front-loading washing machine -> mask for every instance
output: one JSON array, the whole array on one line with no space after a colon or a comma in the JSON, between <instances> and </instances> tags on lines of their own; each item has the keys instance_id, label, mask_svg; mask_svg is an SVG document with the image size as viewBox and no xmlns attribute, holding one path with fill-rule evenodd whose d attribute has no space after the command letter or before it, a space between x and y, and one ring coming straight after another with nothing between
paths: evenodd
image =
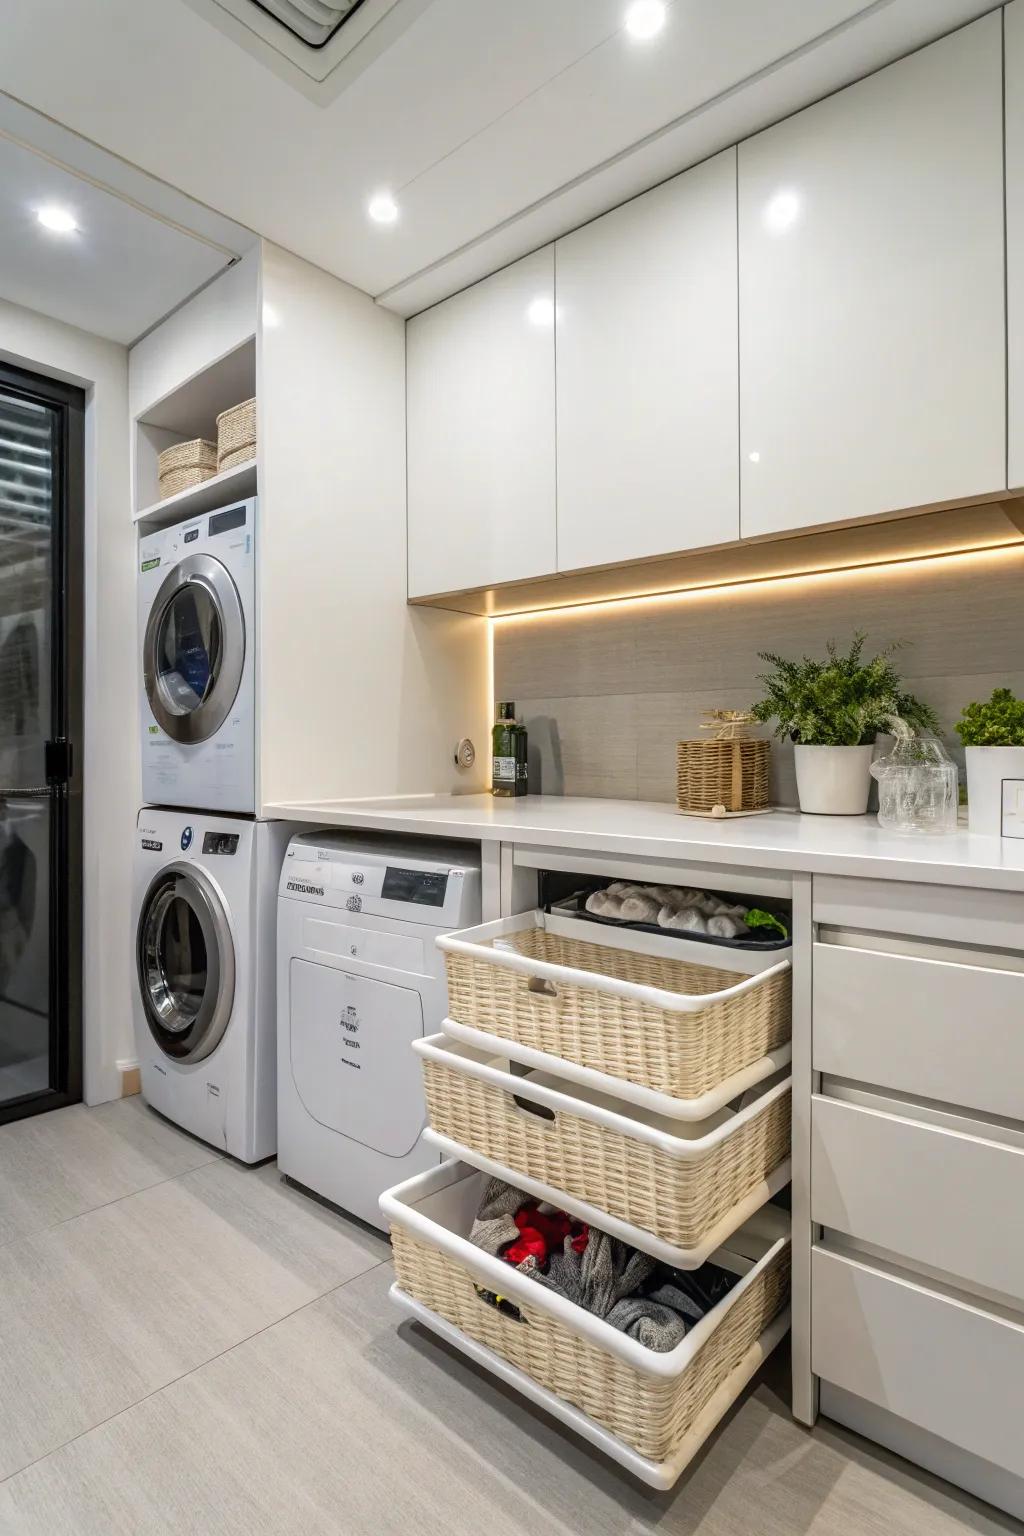
<instances>
[{"instance_id":1,"label":"front-loading washing machine","mask_svg":"<svg viewBox=\"0 0 1024 1536\"><path fill-rule=\"evenodd\" d=\"M276 1147L275 928L278 881L284 854L295 824L146 808L138 816L134 877L135 950L134 1021L143 1099L176 1124L241 1161L251 1163L273 1156Z\"/></svg>"},{"instance_id":2,"label":"front-loading washing machine","mask_svg":"<svg viewBox=\"0 0 1024 1536\"><path fill-rule=\"evenodd\" d=\"M256 625L255 621L256 497L140 536L138 586L141 687L142 794L146 803L252 814L255 810Z\"/></svg>"},{"instance_id":3,"label":"front-loading washing machine","mask_svg":"<svg viewBox=\"0 0 1024 1536\"><path fill-rule=\"evenodd\" d=\"M375 1226L384 1227L377 1200L390 1185L437 1164L439 1155L422 1141L426 1115L419 1060L411 1048L412 1041L439 1029L448 1009L444 961L435 936L480 921L479 848L424 839L404 841L321 831L293 838L281 872L278 912L278 1164L282 1174Z\"/></svg>"}]
</instances>

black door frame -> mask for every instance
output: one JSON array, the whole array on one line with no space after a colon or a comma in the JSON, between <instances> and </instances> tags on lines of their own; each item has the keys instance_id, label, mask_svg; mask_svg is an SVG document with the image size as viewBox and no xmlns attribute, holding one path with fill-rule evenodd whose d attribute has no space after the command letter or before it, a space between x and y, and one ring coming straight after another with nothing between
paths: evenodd
<instances>
[{"instance_id":1,"label":"black door frame","mask_svg":"<svg viewBox=\"0 0 1024 1536\"><path fill-rule=\"evenodd\" d=\"M0 362L0 387L56 410L58 420L54 472L50 646L52 737L47 746L46 776L50 789L50 915L49 974L50 1011L50 1089L0 1103L0 1124L81 1101L83 1088L83 937L82 902L83 835L84 535L85 392L78 387Z\"/></svg>"}]
</instances>

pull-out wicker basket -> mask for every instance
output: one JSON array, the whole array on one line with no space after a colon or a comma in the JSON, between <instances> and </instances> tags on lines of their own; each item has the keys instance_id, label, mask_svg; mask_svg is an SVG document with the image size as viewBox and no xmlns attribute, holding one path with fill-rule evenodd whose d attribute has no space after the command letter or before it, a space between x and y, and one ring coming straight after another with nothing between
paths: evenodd
<instances>
[{"instance_id":1,"label":"pull-out wicker basket","mask_svg":"<svg viewBox=\"0 0 1024 1536\"><path fill-rule=\"evenodd\" d=\"M761 955L619 930L612 934L572 918L533 912L438 938L446 959L450 1016L457 1024L680 1099L698 1099L790 1039L791 1030L791 972L786 950Z\"/></svg>"},{"instance_id":2,"label":"pull-out wicker basket","mask_svg":"<svg viewBox=\"0 0 1024 1536\"><path fill-rule=\"evenodd\" d=\"M421 1059L430 1128L461 1149L471 1162L478 1155L508 1171L510 1183L522 1176L545 1188L544 1198L584 1204L640 1230L634 1243L684 1268L702 1262L713 1242L765 1198L765 1181L789 1158L791 1139L791 1083L787 1075L771 1083L740 1111L723 1110L703 1123L683 1124L541 1073L517 1077L483 1053L439 1035L412 1043ZM660 1245L646 1245L639 1233L655 1235Z\"/></svg>"},{"instance_id":3,"label":"pull-out wicker basket","mask_svg":"<svg viewBox=\"0 0 1024 1536\"><path fill-rule=\"evenodd\" d=\"M160 498L164 499L208 480L217 473L217 449L213 443L203 439L196 439L176 445L165 450L158 455L158 470Z\"/></svg>"},{"instance_id":4,"label":"pull-out wicker basket","mask_svg":"<svg viewBox=\"0 0 1024 1536\"><path fill-rule=\"evenodd\" d=\"M738 1233L735 1242L713 1254L714 1262L742 1276L737 1284L670 1353L659 1354L469 1243L468 1235L486 1177L450 1162L384 1194L380 1206L390 1222L398 1283L404 1293L511 1363L561 1399L576 1406L642 1456L660 1464L673 1456L699 1415L786 1305L789 1283L789 1242L781 1212L759 1212L757 1238ZM512 1301L520 1317L500 1312L480 1297L478 1287L504 1295Z\"/></svg>"},{"instance_id":5,"label":"pull-out wicker basket","mask_svg":"<svg viewBox=\"0 0 1024 1536\"><path fill-rule=\"evenodd\" d=\"M218 436L217 449L218 470L223 471L254 458L256 453L256 399L252 398L237 405L218 415L216 419Z\"/></svg>"}]
</instances>

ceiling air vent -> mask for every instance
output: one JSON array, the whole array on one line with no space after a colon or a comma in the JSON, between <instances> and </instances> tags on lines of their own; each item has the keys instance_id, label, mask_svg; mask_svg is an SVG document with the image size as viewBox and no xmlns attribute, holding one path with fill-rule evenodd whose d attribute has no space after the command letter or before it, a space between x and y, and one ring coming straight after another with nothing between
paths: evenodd
<instances>
[{"instance_id":1,"label":"ceiling air vent","mask_svg":"<svg viewBox=\"0 0 1024 1536\"><path fill-rule=\"evenodd\" d=\"M286 0L184 0L189 7L311 99L325 106L385 51L430 4L432 0Z\"/></svg>"},{"instance_id":2,"label":"ceiling air vent","mask_svg":"<svg viewBox=\"0 0 1024 1536\"><path fill-rule=\"evenodd\" d=\"M311 47L322 48L361 4L361 0L353 0L339 5L323 3L323 0L253 0L259 7L281 22L293 34Z\"/></svg>"}]
</instances>

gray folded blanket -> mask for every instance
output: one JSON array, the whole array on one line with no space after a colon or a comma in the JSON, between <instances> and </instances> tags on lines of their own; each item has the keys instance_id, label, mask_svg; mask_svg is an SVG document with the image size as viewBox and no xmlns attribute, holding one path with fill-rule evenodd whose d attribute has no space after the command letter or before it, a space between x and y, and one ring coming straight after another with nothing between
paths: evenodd
<instances>
[{"instance_id":1,"label":"gray folded blanket","mask_svg":"<svg viewBox=\"0 0 1024 1536\"><path fill-rule=\"evenodd\" d=\"M673 1348L739 1278L708 1263L690 1275L674 1271L650 1256L597 1229L573 1221L573 1231L541 1258L532 1253L513 1266L546 1288L580 1306L655 1351L666 1352ZM470 1236L472 1243L498 1258L522 1236L514 1218L525 1206L545 1215L561 1216L556 1207L532 1200L530 1196L499 1179L487 1183Z\"/></svg>"}]
</instances>

